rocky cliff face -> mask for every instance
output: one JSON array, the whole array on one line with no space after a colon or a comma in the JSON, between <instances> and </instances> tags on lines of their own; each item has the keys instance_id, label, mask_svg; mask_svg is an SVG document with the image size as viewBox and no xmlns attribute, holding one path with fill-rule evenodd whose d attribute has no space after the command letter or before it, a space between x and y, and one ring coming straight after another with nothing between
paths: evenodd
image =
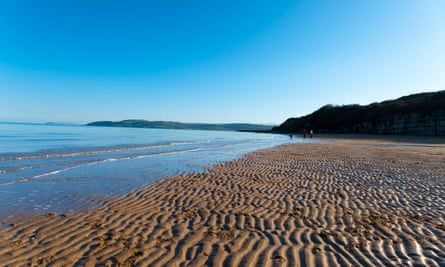
<instances>
[{"instance_id":1,"label":"rocky cliff face","mask_svg":"<svg viewBox=\"0 0 445 267\"><path fill-rule=\"evenodd\" d=\"M273 129L274 132L287 133L298 133L305 129L312 129L317 132L322 133L354 133L377 134L415 135L434 136L445 136L445 90L433 93L426 93L407 96L394 100L377 103L365 106L356 105L336 106L328 105L323 107L310 115L298 118L290 118L278 127Z\"/></svg>"},{"instance_id":2,"label":"rocky cliff face","mask_svg":"<svg viewBox=\"0 0 445 267\"><path fill-rule=\"evenodd\" d=\"M377 119L377 121L373 122L368 121L360 123L350 127L344 127L335 131L320 129L320 131L325 132L359 133L374 134L385 134L408 135L439 136L445 136L445 111L440 110L431 114L414 113L404 114L396 114L383 116Z\"/></svg>"}]
</instances>

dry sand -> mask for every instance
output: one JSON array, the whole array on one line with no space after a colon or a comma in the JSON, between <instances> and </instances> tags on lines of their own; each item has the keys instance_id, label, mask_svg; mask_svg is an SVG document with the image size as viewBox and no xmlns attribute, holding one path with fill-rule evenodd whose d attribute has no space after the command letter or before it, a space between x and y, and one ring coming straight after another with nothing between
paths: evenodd
<instances>
[{"instance_id":1,"label":"dry sand","mask_svg":"<svg viewBox=\"0 0 445 267\"><path fill-rule=\"evenodd\" d=\"M252 153L237 160L214 167L205 173L185 175L159 182L124 197L113 199L98 209L61 215L52 213L21 220L12 225L5 222L0 232L0 266L265 266L445 266L445 151L440 149L391 148L347 145L319 145L301 144L282 146Z\"/></svg>"}]
</instances>

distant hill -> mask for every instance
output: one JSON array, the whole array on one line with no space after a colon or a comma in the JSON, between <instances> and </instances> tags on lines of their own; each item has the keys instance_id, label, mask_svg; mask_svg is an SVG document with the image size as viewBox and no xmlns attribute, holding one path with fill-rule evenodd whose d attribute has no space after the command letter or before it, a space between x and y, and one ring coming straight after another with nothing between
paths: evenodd
<instances>
[{"instance_id":1,"label":"distant hill","mask_svg":"<svg viewBox=\"0 0 445 267\"><path fill-rule=\"evenodd\" d=\"M430 93L423 93L406 96L396 99L368 105L346 105L340 106L326 105L309 115L296 118L289 118L279 126L272 129L272 132L281 133L300 133L305 129L309 130L312 129L316 132L321 133L350 133L420 135L431 136L445 136L445 91L441 91Z\"/></svg>"},{"instance_id":2,"label":"distant hill","mask_svg":"<svg viewBox=\"0 0 445 267\"><path fill-rule=\"evenodd\" d=\"M87 126L95 126L118 127L123 127L146 128L177 129L200 130L209 130L232 131L270 131L273 127L270 125L264 125L241 123L219 124L195 123L187 123L164 121L157 121L135 120L124 120L115 122L111 121L100 121L89 123L88 122Z\"/></svg>"}]
</instances>

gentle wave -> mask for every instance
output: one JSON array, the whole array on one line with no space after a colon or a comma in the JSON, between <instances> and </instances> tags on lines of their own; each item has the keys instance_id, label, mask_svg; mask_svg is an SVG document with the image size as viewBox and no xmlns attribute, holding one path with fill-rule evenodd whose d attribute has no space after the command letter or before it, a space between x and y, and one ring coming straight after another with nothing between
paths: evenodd
<instances>
[{"instance_id":1,"label":"gentle wave","mask_svg":"<svg viewBox=\"0 0 445 267\"><path fill-rule=\"evenodd\" d=\"M48 168L63 166L69 164L74 164L86 162L86 160L76 160L78 161L74 161L55 163L48 164L34 165L29 165L18 167L14 167L2 169L0 170L0 174L9 173L19 172L33 169Z\"/></svg>"},{"instance_id":2,"label":"gentle wave","mask_svg":"<svg viewBox=\"0 0 445 267\"><path fill-rule=\"evenodd\" d=\"M98 154L103 153L108 153L126 151L132 151L150 149L175 146L182 145L188 145L201 144L211 142L208 140L203 141L177 142L170 142L162 144L143 145L137 146L130 146L120 147L106 148L91 150L80 151L56 153L36 154L26 155L12 156L8 156L0 158L0 162L3 161L15 161L35 159L55 158L66 157L85 156Z\"/></svg>"},{"instance_id":3,"label":"gentle wave","mask_svg":"<svg viewBox=\"0 0 445 267\"><path fill-rule=\"evenodd\" d=\"M83 164L81 164L49 172L29 177L22 178L18 180L11 181L3 183L0 183L0 186L5 186L14 184L23 183L35 180L41 178L57 174L74 169L81 167L89 166L102 163L106 163L115 161L119 161L145 158L149 157L165 155L169 155L185 153L201 151L201 148L193 148L195 149L182 150L170 151L154 153L142 155L129 156L117 158L110 158L101 160L93 161Z\"/></svg>"}]
</instances>

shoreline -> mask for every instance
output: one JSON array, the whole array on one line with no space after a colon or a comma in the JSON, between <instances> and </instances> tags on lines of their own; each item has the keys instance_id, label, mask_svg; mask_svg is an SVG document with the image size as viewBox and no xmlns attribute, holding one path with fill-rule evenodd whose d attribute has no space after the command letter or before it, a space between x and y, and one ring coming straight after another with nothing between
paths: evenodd
<instances>
[{"instance_id":1,"label":"shoreline","mask_svg":"<svg viewBox=\"0 0 445 267\"><path fill-rule=\"evenodd\" d=\"M49 213L45 215L27 217L10 225L5 221L0 229L0 264L8 266L35 264L71 265L102 264L106 266L165 265L266 266L343 266L420 265L439 266L445 264L445 173L443 169L445 154L443 150L365 146L342 144L298 144L285 145L249 153L239 159L214 166L202 173L187 174L154 183L125 196L109 200L97 209L61 214Z\"/></svg>"},{"instance_id":2,"label":"shoreline","mask_svg":"<svg viewBox=\"0 0 445 267\"><path fill-rule=\"evenodd\" d=\"M233 132L201 131L117 128L110 130L91 127L27 126L3 127L0 132L5 142L0 153L0 221L19 212L35 211L46 212L55 211L61 213L85 208L97 204L96 196L113 197L123 195L159 179L179 175L183 172L198 172L210 165L237 158L242 154L263 148L271 147L286 142L286 137L269 135L263 136Z\"/></svg>"}]
</instances>

